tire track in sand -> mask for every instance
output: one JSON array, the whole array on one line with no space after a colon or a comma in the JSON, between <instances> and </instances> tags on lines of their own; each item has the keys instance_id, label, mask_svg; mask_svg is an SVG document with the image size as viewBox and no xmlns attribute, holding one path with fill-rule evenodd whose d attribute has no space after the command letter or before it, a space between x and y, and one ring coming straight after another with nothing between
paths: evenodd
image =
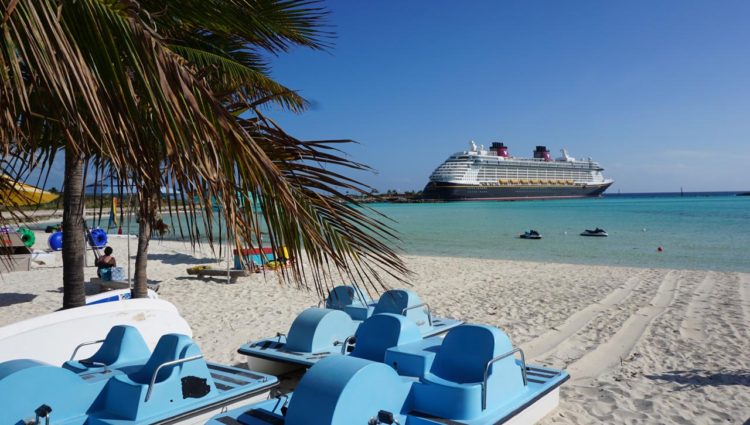
<instances>
[{"instance_id":1,"label":"tire track in sand","mask_svg":"<svg viewBox=\"0 0 750 425\"><path fill-rule=\"evenodd\" d=\"M602 311L609 309L622 303L632 292L637 287L643 282L642 273L638 273L631 277L621 286L612 291L603 299L598 302L592 304L570 316L559 328L550 330L536 338L520 345L528 359L540 358L547 354L563 342L585 327Z\"/></svg>"},{"instance_id":2,"label":"tire track in sand","mask_svg":"<svg viewBox=\"0 0 750 425\"><path fill-rule=\"evenodd\" d=\"M739 280L738 280L740 300L744 321L745 324L750 323L750 274L746 273L738 273ZM750 325L745 327L748 339L750 339Z\"/></svg>"},{"instance_id":3,"label":"tire track in sand","mask_svg":"<svg viewBox=\"0 0 750 425\"><path fill-rule=\"evenodd\" d=\"M674 298L678 283L676 271L670 271L663 279L655 295L648 306L644 306L626 320L620 329L608 340L583 356L567 368L574 382L598 377L601 373L614 366L629 354L647 330L650 323L669 307Z\"/></svg>"},{"instance_id":4,"label":"tire track in sand","mask_svg":"<svg viewBox=\"0 0 750 425\"><path fill-rule=\"evenodd\" d=\"M716 275L708 270L704 278L694 291L693 295L686 309L686 313L680 325L680 335L698 341L704 341L706 337L706 327L704 310L711 308L709 297L713 294L716 283Z\"/></svg>"}]
</instances>

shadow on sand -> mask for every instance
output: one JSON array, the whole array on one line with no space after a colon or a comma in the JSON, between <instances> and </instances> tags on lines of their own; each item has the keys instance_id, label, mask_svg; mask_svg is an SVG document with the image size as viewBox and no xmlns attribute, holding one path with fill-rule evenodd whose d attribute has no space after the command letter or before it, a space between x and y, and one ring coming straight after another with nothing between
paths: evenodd
<instances>
[{"instance_id":1,"label":"shadow on sand","mask_svg":"<svg viewBox=\"0 0 750 425\"><path fill-rule=\"evenodd\" d=\"M198 280L203 281L207 283L225 284L229 284L234 285L239 282L231 283L228 282L226 277L213 277L205 276L200 278L197 276L180 276L173 279L176 280Z\"/></svg>"},{"instance_id":2,"label":"shadow on sand","mask_svg":"<svg viewBox=\"0 0 750 425\"><path fill-rule=\"evenodd\" d=\"M750 387L750 370L723 371L718 373L696 369L691 370L679 371L672 371L666 372L660 375L644 375L650 379L668 381L683 385L687 387L710 386L718 386L737 385Z\"/></svg>"},{"instance_id":3,"label":"shadow on sand","mask_svg":"<svg viewBox=\"0 0 750 425\"><path fill-rule=\"evenodd\" d=\"M215 264L217 260L210 258L195 258L192 256L185 254L176 253L174 254L148 254L148 261L156 260L154 261L160 261L165 264L176 265L184 264L186 265L209 264Z\"/></svg>"},{"instance_id":4,"label":"shadow on sand","mask_svg":"<svg viewBox=\"0 0 750 425\"><path fill-rule=\"evenodd\" d=\"M84 290L86 295L93 295L102 292L101 285L88 282L84 282ZM60 293L60 294L64 293L64 287L59 287L54 290L48 290L45 292L52 293Z\"/></svg>"},{"instance_id":5,"label":"shadow on sand","mask_svg":"<svg viewBox=\"0 0 750 425\"><path fill-rule=\"evenodd\" d=\"M11 305L24 303L29 302L36 298L37 295L28 293L0 293L0 307L6 307Z\"/></svg>"}]
</instances>

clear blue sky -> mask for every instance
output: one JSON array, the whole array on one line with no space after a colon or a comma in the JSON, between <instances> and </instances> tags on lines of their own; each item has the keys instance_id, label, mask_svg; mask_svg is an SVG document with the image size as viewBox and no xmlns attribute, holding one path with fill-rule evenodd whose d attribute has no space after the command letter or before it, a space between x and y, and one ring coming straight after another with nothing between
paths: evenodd
<instances>
[{"instance_id":1,"label":"clear blue sky","mask_svg":"<svg viewBox=\"0 0 750 425\"><path fill-rule=\"evenodd\" d=\"M329 21L337 35L329 53L299 49L272 59L273 77L314 102L315 108L301 115L269 111L287 131L301 139L354 139L361 144L347 149L353 159L370 165L379 173L356 176L377 189L420 190L430 174L449 154L464 149L470 139L486 145L495 140L507 143L512 154L529 157L535 145L547 145L556 157L563 146L574 156L594 158L605 167L605 174L617 181L609 192L707 191L750 190L750 0L693 1L689 0L623 1L380 0L370 1L335 0L324 3L331 12ZM48 186L60 185L63 163L59 160Z\"/></svg>"},{"instance_id":2,"label":"clear blue sky","mask_svg":"<svg viewBox=\"0 0 750 425\"><path fill-rule=\"evenodd\" d=\"M300 116L272 112L286 130L302 139L352 138L362 144L348 149L353 159L367 163L378 171L378 175L360 175L361 179L379 189L422 189L433 169L451 153L464 149L469 139L487 145L492 141L504 141L514 155L529 156L536 144L547 145L555 155L565 146L573 156L591 157L600 162L616 183L609 192L699 191L708 190L750 190L750 1L457 1L453 0L365 1L336 0L326 2L337 38L329 54L299 49L273 60L273 77L315 102L314 109Z\"/></svg>"}]
</instances>

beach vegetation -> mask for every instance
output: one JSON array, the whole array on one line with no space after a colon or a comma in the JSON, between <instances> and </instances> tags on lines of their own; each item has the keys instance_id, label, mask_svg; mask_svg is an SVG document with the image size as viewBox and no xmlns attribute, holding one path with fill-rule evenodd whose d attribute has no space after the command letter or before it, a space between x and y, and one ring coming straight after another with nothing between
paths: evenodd
<instances>
[{"instance_id":1,"label":"beach vegetation","mask_svg":"<svg viewBox=\"0 0 750 425\"><path fill-rule=\"evenodd\" d=\"M137 257L134 296L145 295L147 246L157 210L188 216L187 236L194 244L202 234L213 244L213 211L218 208L236 248L265 243L277 249L284 245L291 256L304 261L295 261L278 274L285 280L323 292L337 271L350 280L378 290L385 274L400 278L408 271L391 246L395 237L381 216L363 210L346 191L364 195L371 189L333 170L368 168L347 158L339 148L349 140L303 141L288 134L260 108L273 105L300 112L306 108L305 99L268 77L268 64L261 53L280 54L293 46L326 49L325 11L318 3L269 0L187 0L176 4L162 0L119 1L109 0L0 0L0 75L0 147L3 151L3 171L11 170L10 161L26 164L14 174L21 177L31 169L48 170L58 153L65 153L63 284L63 308L85 304L83 277L83 218L85 174L92 168L121 181L134 181L141 226ZM182 197L179 207L157 193L163 185Z\"/></svg>"}]
</instances>

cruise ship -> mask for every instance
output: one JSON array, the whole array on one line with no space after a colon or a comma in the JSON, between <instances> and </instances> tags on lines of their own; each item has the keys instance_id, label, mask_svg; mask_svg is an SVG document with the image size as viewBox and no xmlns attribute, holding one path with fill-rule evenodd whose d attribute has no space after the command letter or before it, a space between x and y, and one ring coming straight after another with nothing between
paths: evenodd
<instances>
[{"instance_id":1,"label":"cruise ship","mask_svg":"<svg viewBox=\"0 0 750 425\"><path fill-rule=\"evenodd\" d=\"M536 146L532 159L511 156L507 146L502 143L492 143L488 151L471 141L469 150L453 154L431 174L429 181L423 192L423 200L467 201L472 200L511 200L598 197L615 181L604 177L602 167L596 162L590 159L577 159L569 156L566 150L562 149L562 157L553 160L545 146Z\"/></svg>"}]
</instances>

